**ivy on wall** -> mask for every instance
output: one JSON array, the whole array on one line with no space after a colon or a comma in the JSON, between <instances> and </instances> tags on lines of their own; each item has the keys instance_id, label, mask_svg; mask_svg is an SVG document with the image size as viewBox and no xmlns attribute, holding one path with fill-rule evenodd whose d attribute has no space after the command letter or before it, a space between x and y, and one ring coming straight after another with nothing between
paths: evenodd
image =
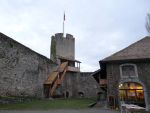
<instances>
[{"instance_id":1,"label":"ivy on wall","mask_svg":"<svg viewBox=\"0 0 150 113\"><path fill-rule=\"evenodd\" d=\"M52 39L51 42L52 40L51 45L51 52L52 60L55 61L56 61L56 42L52 37Z\"/></svg>"}]
</instances>

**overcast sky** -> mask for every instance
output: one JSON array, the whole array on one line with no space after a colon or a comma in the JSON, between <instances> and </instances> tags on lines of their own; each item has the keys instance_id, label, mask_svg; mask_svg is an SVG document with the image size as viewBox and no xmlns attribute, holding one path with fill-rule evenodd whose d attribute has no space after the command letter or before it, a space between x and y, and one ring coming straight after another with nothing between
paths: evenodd
<instances>
[{"instance_id":1,"label":"overcast sky","mask_svg":"<svg viewBox=\"0 0 150 113\"><path fill-rule=\"evenodd\" d=\"M71 34L75 37L76 43L76 59L82 61L81 67L81 71L94 71L100 67L98 61L112 54L125 47L142 38L148 34L145 28L145 22L146 14L150 12L150 0L0 0L0 31L30 48L35 51L49 58L50 54L50 37L56 33L62 32L63 14L65 10L66 15L65 28L65 32Z\"/></svg>"}]
</instances>

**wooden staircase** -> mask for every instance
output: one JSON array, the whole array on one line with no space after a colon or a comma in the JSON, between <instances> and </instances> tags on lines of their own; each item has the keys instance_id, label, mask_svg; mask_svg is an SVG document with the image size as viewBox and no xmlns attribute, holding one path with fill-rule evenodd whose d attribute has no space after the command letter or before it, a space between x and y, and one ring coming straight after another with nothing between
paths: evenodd
<instances>
[{"instance_id":1,"label":"wooden staircase","mask_svg":"<svg viewBox=\"0 0 150 113\"><path fill-rule=\"evenodd\" d=\"M52 98L54 95L55 90L60 86L63 80L67 70L68 66L68 62L63 62L56 71L52 72L48 77L49 78L45 81L44 85L45 85L49 86L49 90L48 92Z\"/></svg>"}]
</instances>

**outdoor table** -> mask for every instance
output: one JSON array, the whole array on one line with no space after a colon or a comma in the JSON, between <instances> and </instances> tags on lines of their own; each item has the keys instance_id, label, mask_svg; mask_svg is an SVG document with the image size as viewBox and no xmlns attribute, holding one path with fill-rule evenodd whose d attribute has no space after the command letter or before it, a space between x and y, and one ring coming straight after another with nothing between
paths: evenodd
<instances>
[{"instance_id":1,"label":"outdoor table","mask_svg":"<svg viewBox=\"0 0 150 113\"><path fill-rule=\"evenodd\" d=\"M140 106L132 104L122 104L121 107L121 113L144 113L145 109L144 107L140 107Z\"/></svg>"}]
</instances>

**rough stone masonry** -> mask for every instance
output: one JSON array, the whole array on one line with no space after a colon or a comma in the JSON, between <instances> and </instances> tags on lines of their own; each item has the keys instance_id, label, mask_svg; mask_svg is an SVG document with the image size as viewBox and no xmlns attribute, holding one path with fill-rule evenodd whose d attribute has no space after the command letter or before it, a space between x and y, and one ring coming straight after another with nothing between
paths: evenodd
<instances>
[{"instance_id":1,"label":"rough stone masonry","mask_svg":"<svg viewBox=\"0 0 150 113\"><path fill-rule=\"evenodd\" d=\"M19 43L11 38L1 33L0 34L0 96L18 96L39 97L44 97L43 84L50 74L57 69L59 65L48 58L44 56L39 54L32 50ZM92 97L97 96L97 95L99 91L99 86L94 79L89 73L81 73L83 72L75 74L75 73L72 74L68 73L65 78L62 85L62 89L64 93L69 92L69 97L79 97L83 95L83 97ZM64 41L65 47L64 45L65 51L67 47L65 42ZM73 56L71 56L74 60L74 54L76 54L72 51ZM57 53L61 54L61 50L56 52ZM63 39L63 41L68 40L70 41L70 39ZM70 56L70 54L66 54L64 55L69 55ZM73 49L74 51L74 46L73 44ZM60 48L56 48L57 50Z\"/></svg>"},{"instance_id":2,"label":"rough stone masonry","mask_svg":"<svg viewBox=\"0 0 150 113\"><path fill-rule=\"evenodd\" d=\"M43 97L43 83L51 72L58 66L49 59L37 53L21 44L17 42L12 39L1 33L0 34L0 95L3 96L20 96Z\"/></svg>"}]
</instances>

